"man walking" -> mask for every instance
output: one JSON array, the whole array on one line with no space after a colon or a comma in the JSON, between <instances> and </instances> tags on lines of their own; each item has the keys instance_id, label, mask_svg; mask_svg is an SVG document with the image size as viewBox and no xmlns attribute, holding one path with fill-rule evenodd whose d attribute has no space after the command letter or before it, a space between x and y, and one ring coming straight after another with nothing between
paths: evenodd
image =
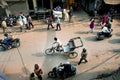
<instances>
[{"instance_id":1,"label":"man walking","mask_svg":"<svg viewBox=\"0 0 120 80\"><path fill-rule=\"evenodd\" d=\"M31 26L32 26L33 29L34 27L34 26L32 22L32 19L30 15L28 15L27 18L28 24L28 28L31 29L30 25Z\"/></svg>"},{"instance_id":2,"label":"man walking","mask_svg":"<svg viewBox=\"0 0 120 80\"><path fill-rule=\"evenodd\" d=\"M69 15L69 21L70 23L73 15L73 9L71 5L68 13Z\"/></svg>"},{"instance_id":3,"label":"man walking","mask_svg":"<svg viewBox=\"0 0 120 80\"><path fill-rule=\"evenodd\" d=\"M90 24L90 29L87 33L91 32L92 33L93 33L94 25L94 21L95 23L94 19L93 19Z\"/></svg>"},{"instance_id":4,"label":"man walking","mask_svg":"<svg viewBox=\"0 0 120 80\"><path fill-rule=\"evenodd\" d=\"M48 25L47 30L49 30L49 26L52 26L50 27L54 28L52 24L52 16L50 16L46 19L48 20Z\"/></svg>"},{"instance_id":5,"label":"man walking","mask_svg":"<svg viewBox=\"0 0 120 80\"><path fill-rule=\"evenodd\" d=\"M56 25L56 31L59 30L61 30L60 24L60 20L58 16L57 18Z\"/></svg>"},{"instance_id":6,"label":"man walking","mask_svg":"<svg viewBox=\"0 0 120 80\"><path fill-rule=\"evenodd\" d=\"M86 58L87 58L87 52L85 48L83 48L83 52L82 50L80 61L78 63L79 66L83 60L86 62L88 62Z\"/></svg>"},{"instance_id":7,"label":"man walking","mask_svg":"<svg viewBox=\"0 0 120 80\"><path fill-rule=\"evenodd\" d=\"M4 19L1 24L3 31L3 33L6 33L7 25L6 21Z\"/></svg>"}]
</instances>

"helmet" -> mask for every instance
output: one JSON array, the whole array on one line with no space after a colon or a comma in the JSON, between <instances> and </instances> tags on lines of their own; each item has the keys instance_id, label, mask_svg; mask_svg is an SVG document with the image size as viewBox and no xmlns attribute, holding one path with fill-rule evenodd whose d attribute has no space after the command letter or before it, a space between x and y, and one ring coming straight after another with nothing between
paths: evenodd
<instances>
[{"instance_id":1,"label":"helmet","mask_svg":"<svg viewBox=\"0 0 120 80\"><path fill-rule=\"evenodd\" d=\"M54 40L57 41L57 39L58 38L54 37Z\"/></svg>"}]
</instances>

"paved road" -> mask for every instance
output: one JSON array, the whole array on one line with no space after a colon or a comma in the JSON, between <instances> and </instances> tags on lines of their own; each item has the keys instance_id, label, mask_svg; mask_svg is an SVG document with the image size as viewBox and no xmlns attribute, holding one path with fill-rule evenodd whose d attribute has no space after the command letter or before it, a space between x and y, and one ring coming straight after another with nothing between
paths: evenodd
<instances>
[{"instance_id":1,"label":"paved road","mask_svg":"<svg viewBox=\"0 0 120 80\"><path fill-rule=\"evenodd\" d=\"M35 27L35 28L29 31L25 32L19 32L11 33L15 35L15 37L19 37L21 41L21 45L19 48L15 48L7 51L0 51L0 71L4 72L8 78L10 80L28 80L29 75L32 71L33 73L34 65L37 63L43 69L44 75L43 73L44 80L52 80L45 77L47 77L47 73L54 67L59 65L62 61L62 63L69 61L72 64L77 68L77 75L67 79L68 80L80 80L78 79L86 80L90 79L96 76L96 74L99 74L104 71L105 72L115 69L119 66L120 66L119 59L120 56L118 55L120 47L119 45L120 43L120 26L119 21L116 21L115 19L113 26L114 30L113 35L110 39L106 39L102 41L96 41L95 37L97 32L101 30L100 29L97 25L94 31L94 33L86 34L86 33L89 29L89 17L85 14L83 12L79 12L80 15L76 14L73 18L74 18L73 23L63 22L61 24L62 30L60 31L55 31L54 29L48 30L46 29L47 25L43 24L42 22L34 21ZM75 50L75 51L79 53L79 55L77 58L73 59L69 59L69 58L65 56L60 54L50 55L49 56L44 53L45 49L49 48L51 45L55 36L58 37L63 44L63 45L67 44L67 43L71 38L80 36L82 38L84 45L83 47L87 48L89 54L88 55L88 61L90 61L86 64L82 64L79 66L77 66L77 62L79 61L80 54L82 50L82 48L79 48ZM1 38L3 38L2 35L3 34L0 34ZM17 26L16 29L18 28Z\"/></svg>"}]
</instances>

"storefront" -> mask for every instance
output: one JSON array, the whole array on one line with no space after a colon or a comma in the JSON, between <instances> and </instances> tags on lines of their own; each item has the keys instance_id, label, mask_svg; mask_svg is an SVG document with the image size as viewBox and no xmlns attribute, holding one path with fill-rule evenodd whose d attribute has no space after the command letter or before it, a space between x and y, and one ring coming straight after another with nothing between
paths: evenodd
<instances>
[{"instance_id":1,"label":"storefront","mask_svg":"<svg viewBox=\"0 0 120 80\"><path fill-rule=\"evenodd\" d=\"M62 7L60 8L67 8L68 10L69 6L70 5L75 2L73 1L75 0L27 0L28 5L29 9L30 10L43 9L52 9L59 5L60 6ZM46 3L47 3L47 4L46 5Z\"/></svg>"},{"instance_id":2,"label":"storefront","mask_svg":"<svg viewBox=\"0 0 120 80\"><path fill-rule=\"evenodd\" d=\"M119 10L120 6L120 0L103 0L100 11L98 12L101 14L106 14L110 13L115 14L119 14L120 12L120 8Z\"/></svg>"}]
</instances>

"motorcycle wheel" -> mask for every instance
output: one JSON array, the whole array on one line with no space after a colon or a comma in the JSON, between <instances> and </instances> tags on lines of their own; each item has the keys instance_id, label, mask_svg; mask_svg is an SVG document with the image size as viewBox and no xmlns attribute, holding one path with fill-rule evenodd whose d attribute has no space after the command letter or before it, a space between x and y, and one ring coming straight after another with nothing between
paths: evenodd
<instances>
[{"instance_id":1,"label":"motorcycle wheel","mask_svg":"<svg viewBox=\"0 0 120 80\"><path fill-rule=\"evenodd\" d=\"M1 44L0 47L1 45L1 50L5 51L5 50L9 49L5 46L7 45Z\"/></svg>"},{"instance_id":2,"label":"motorcycle wheel","mask_svg":"<svg viewBox=\"0 0 120 80\"><path fill-rule=\"evenodd\" d=\"M14 47L16 48L20 46L20 41L16 41L13 43L13 47Z\"/></svg>"},{"instance_id":3,"label":"motorcycle wheel","mask_svg":"<svg viewBox=\"0 0 120 80\"><path fill-rule=\"evenodd\" d=\"M68 57L72 59L77 57L78 55L78 53L76 52L70 52L68 56L70 56Z\"/></svg>"},{"instance_id":4,"label":"motorcycle wheel","mask_svg":"<svg viewBox=\"0 0 120 80\"><path fill-rule=\"evenodd\" d=\"M99 36L95 38L98 40L103 40L104 38L104 36Z\"/></svg>"},{"instance_id":5,"label":"motorcycle wheel","mask_svg":"<svg viewBox=\"0 0 120 80\"><path fill-rule=\"evenodd\" d=\"M51 71L48 73L48 77L53 78L55 78L56 77L53 71Z\"/></svg>"},{"instance_id":6,"label":"motorcycle wheel","mask_svg":"<svg viewBox=\"0 0 120 80\"><path fill-rule=\"evenodd\" d=\"M50 48L45 50L45 54L49 55L54 53L54 50Z\"/></svg>"}]
</instances>

